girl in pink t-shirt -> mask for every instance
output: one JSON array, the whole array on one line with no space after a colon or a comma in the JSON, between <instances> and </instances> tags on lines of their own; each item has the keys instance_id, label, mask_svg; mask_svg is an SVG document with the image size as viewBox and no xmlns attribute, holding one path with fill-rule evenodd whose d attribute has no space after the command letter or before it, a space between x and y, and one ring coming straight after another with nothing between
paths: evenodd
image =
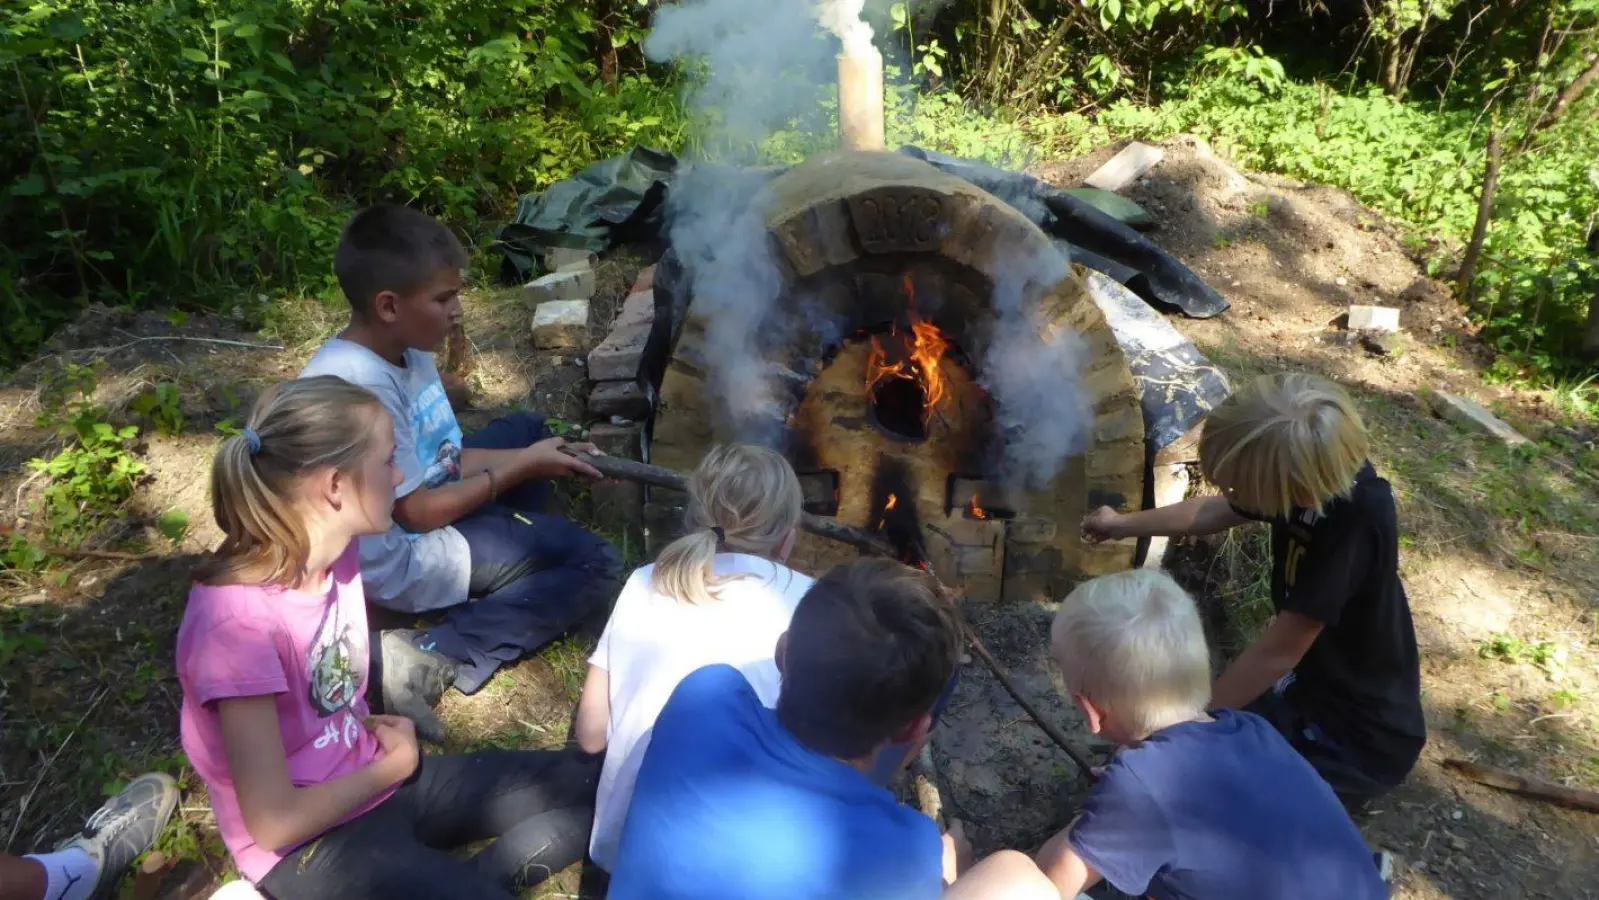
<instances>
[{"instance_id":1,"label":"girl in pink t-shirt","mask_svg":"<svg viewBox=\"0 0 1599 900\"><path fill-rule=\"evenodd\" d=\"M592 817L598 762L578 752L492 752L422 758L411 720L371 714L365 701L370 645L355 539L388 530L397 476L390 419L375 396L329 375L290 382L268 391L255 406L243 434L225 440L212 467L213 512L226 537L213 557L200 565L178 637L177 667L184 694L181 718L183 746L209 789L220 832L241 873L274 900L513 898L515 885L532 883L581 859ZM488 838L495 841L470 859L446 851Z\"/></svg>"}]
</instances>

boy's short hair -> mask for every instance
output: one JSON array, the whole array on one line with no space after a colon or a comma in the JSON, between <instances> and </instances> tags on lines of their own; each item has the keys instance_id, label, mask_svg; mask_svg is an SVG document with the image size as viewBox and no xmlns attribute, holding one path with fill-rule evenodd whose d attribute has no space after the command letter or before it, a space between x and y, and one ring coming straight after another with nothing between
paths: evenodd
<instances>
[{"instance_id":1,"label":"boy's short hair","mask_svg":"<svg viewBox=\"0 0 1599 900\"><path fill-rule=\"evenodd\" d=\"M385 290L405 295L420 289L443 268L462 269L468 264L467 253L453 232L434 218L404 206L381 204L368 207L355 214L343 228L334 261L335 274L348 301L357 315L368 315L378 294Z\"/></svg>"},{"instance_id":2,"label":"boy's short hair","mask_svg":"<svg viewBox=\"0 0 1599 900\"><path fill-rule=\"evenodd\" d=\"M886 559L864 559L836 567L817 581L799 602L788 628L777 711L780 721L808 747L839 759L858 759L869 754L918 717L930 711L953 674L958 661L961 636L960 618L953 599L931 574Z\"/></svg>"},{"instance_id":3,"label":"boy's short hair","mask_svg":"<svg viewBox=\"0 0 1599 900\"><path fill-rule=\"evenodd\" d=\"M1070 693L1080 694L1116 716L1122 724L1141 736L1192 717L1209 706L1212 682L1208 648L1195 603L1177 583L1163 572L1140 569L1095 578L1078 586L1061 604L1051 628L1051 651Z\"/></svg>"},{"instance_id":4,"label":"boy's short hair","mask_svg":"<svg viewBox=\"0 0 1599 900\"><path fill-rule=\"evenodd\" d=\"M1369 435L1349 395L1336 384L1315 375L1294 373L1262 376L1241 387L1206 416L1199 445L1200 466L1206 479L1224 490L1229 500L1245 510L1271 517L1288 517L1295 507L1321 511L1334 498L1347 498L1369 454Z\"/></svg>"}]
</instances>

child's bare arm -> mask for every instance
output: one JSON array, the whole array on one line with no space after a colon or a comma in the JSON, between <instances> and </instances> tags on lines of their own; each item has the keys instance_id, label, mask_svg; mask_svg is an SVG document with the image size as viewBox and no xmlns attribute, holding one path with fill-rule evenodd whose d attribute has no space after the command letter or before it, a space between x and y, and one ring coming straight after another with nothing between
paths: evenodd
<instances>
[{"instance_id":1,"label":"child's bare arm","mask_svg":"<svg viewBox=\"0 0 1599 900\"><path fill-rule=\"evenodd\" d=\"M1258 698L1298 664L1324 627L1322 623L1298 613L1285 611L1275 617L1262 635L1228 666L1213 687L1212 706L1224 708L1241 708Z\"/></svg>"},{"instance_id":2,"label":"child's bare arm","mask_svg":"<svg viewBox=\"0 0 1599 900\"><path fill-rule=\"evenodd\" d=\"M590 754L605 751L608 741L609 701L609 682L607 670L590 664L574 722L575 737L581 749Z\"/></svg>"},{"instance_id":3,"label":"child's bare arm","mask_svg":"<svg viewBox=\"0 0 1599 900\"><path fill-rule=\"evenodd\" d=\"M1076 854L1069 842L1070 827L1057 833L1038 851L1034 858L1039 867L1055 886L1063 900L1075 900L1081 893L1101 880L1099 874Z\"/></svg>"},{"instance_id":4,"label":"child's bare arm","mask_svg":"<svg viewBox=\"0 0 1599 900\"><path fill-rule=\"evenodd\" d=\"M576 475L598 479L600 474L583 460L560 451L566 442L559 438L551 438L517 450L499 451L486 463L480 457L463 455L463 470L461 480L431 488L419 488L396 501L393 514L396 521L409 531L422 533L450 525L492 500L497 493L532 478ZM492 451L472 451L476 454Z\"/></svg>"},{"instance_id":5,"label":"child's bare arm","mask_svg":"<svg viewBox=\"0 0 1599 900\"><path fill-rule=\"evenodd\" d=\"M1165 507L1129 513L1119 513L1109 507L1099 507L1083 521L1083 536L1092 543L1118 539L1157 536L1201 536L1220 532L1250 521L1237 512L1223 496L1212 496L1191 499Z\"/></svg>"},{"instance_id":6,"label":"child's bare arm","mask_svg":"<svg viewBox=\"0 0 1599 900\"><path fill-rule=\"evenodd\" d=\"M244 824L254 842L272 851L297 845L329 829L383 791L409 777L416 768L420 756L411 721L393 716L373 716L374 730L382 747L382 755L366 766L336 779L299 788L290 781L274 697L266 695L218 701L219 720L229 774L234 784Z\"/></svg>"}]
</instances>

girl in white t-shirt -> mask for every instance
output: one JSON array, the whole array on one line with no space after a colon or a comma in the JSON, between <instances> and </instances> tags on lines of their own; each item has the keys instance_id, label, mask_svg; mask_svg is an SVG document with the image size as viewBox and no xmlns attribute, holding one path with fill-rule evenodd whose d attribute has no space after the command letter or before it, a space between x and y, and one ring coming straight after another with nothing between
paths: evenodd
<instances>
[{"instance_id":1,"label":"girl in white t-shirt","mask_svg":"<svg viewBox=\"0 0 1599 900\"><path fill-rule=\"evenodd\" d=\"M765 705L775 706L780 678L773 659L777 640L787 629L793 610L814 580L783 565L792 549L802 510L802 492L794 471L780 454L762 447L736 445L714 448L690 478L686 534L663 549L656 563L634 572L623 589L590 663L575 725L577 740L585 752L605 752L589 854L603 869L611 868L636 777L657 717L678 683L688 674L710 664L729 664L741 670Z\"/></svg>"}]
</instances>

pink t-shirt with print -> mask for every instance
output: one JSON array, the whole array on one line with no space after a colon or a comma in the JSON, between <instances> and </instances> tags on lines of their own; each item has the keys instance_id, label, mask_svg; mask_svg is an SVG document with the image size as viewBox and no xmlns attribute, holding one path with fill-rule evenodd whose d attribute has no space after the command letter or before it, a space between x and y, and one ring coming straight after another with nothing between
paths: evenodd
<instances>
[{"instance_id":1,"label":"pink t-shirt with print","mask_svg":"<svg viewBox=\"0 0 1599 900\"><path fill-rule=\"evenodd\" d=\"M193 586L178 635L177 670L183 693L181 716L182 744L191 762L208 787L219 830L242 876L258 883L284 855L256 845L244 825L226 759L216 702L224 699L271 695L275 698L289 777L296 786L317 784L345 775L373 761L380 753L378 742L363 722L370 713L364 697L369 668L367 620L356 546L353 542L331 567L331 583L325 592L312 593L262 585ZM369 810L390 795L390 789L348 818Z\"/></svg>"}]
</instances>

